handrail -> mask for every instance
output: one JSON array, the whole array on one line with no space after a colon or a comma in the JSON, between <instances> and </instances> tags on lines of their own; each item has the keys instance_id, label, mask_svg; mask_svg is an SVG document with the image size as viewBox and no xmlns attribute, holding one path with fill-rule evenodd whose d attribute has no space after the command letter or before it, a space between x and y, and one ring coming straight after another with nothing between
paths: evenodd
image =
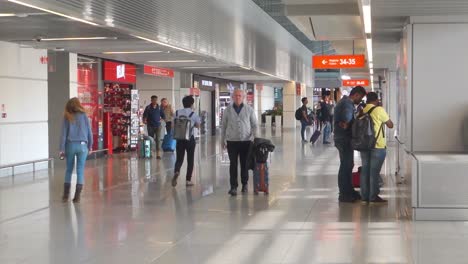
<instances>
[{"instance_id":1,"label":"handrail","mask_svg":"<svg viewBox=\"0 0 468 264\"><path fill-rule=\"evenodd\" d=\"M397 135L396 137L395 135L395 138L399 144L403 145L404 144Z\"/></svg>"},{"instance_id":2,"label":"handrail","mask_svg":"<svg viewBox=\"0 0 468 264\"><path fill-rule=\"evenodd\" d=\"M95 150L88 153L88 156L94 154L94 158L96 158L97 153L105 152L109 153L108 152L109 149L103 149L99 150Z\"/></svg>"},{"instance_id":3,"label":"handrail","mask_svg":"<svg viewBox=\"0 0 468 264\"><path fill-rule=\"evenodd\" d=\"M54 158L44 158L46 159L41 159L29 161L17 163L8 164L0 166L0 169L12 168L12 176L16 175L15 174L14 172L15 172L14 168L20 166L31 164L33 165L33 174L36 170L35 169L35 164L41 162L52 162L52 168L54 168Z\"/></svg>"}]
</instances>

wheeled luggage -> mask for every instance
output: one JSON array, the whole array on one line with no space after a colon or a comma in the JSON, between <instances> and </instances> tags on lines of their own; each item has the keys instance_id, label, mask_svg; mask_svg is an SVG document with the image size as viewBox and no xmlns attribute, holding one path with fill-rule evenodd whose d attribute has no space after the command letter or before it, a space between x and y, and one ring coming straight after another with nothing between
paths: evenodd
<instances>
[{"instance_id":1,"label":"wheeled luggage","mask_svg":"<svg viewBox=\"0 0 468 264\"><path fill-rule=\"evenodd\" d=\"M174 152L176 147L176 140L173 139L172 133L169 133L164 136L162 144L162 148L164 152Z\"/></svg>"},{"instance_id":2,"label":"wheeled luggage","mask_svg":"<svg viewBox=\"0 0 468 264\"><path fill-rule=\"evenodd\" d=\"M312 135L310 139L310 141L312 144L316 144L315 143L319 138L321 135L321 131L317 129Z\"/></svg>"},{"instance_id":3,"label":"wheeled luggage","mask_svg":"<svg viewBox=\"0 0 468 264\"><path fill-rule=\"evenodd\" d=\"M266 194L270 193L269 192L269 176L268 163L257 163L255 164L254 175L254 194L258 194L259 192L263 192Z\"/></svg>"},{"instance_id":4,"label":"wheeled luggage","mask_svg":"<svg viewBox=\"0 0 468 264\"><path fill-rule=\"evenodd\" d=\"M361 172L359 171L355 172L353 172L352 175L352 186L355 188L359 188L360 186L360 180Z\"/></svg>"},{"instance_id":5,"label":"wheeled luggage","mask_svg":"<svg viewBox=\"0 0 468 264\"><path fill-rule=\"evenodd\" d=\"M152 150L151 152L152 146L152 141L150 137L146 136L142 136L139 140L138 149L139 157L142 158L151 158L152 154Z\"/></svg>"}]
</instances>

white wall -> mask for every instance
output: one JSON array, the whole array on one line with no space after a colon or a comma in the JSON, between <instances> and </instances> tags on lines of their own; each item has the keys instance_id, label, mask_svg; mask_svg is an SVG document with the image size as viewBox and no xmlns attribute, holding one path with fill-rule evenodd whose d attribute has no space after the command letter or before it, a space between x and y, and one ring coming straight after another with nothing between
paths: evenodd
<instances>
[{"instance_id":1,"label":"white wall","mask_svg":"<svg viewBox=\"0 0 468 264\"><path fill-rule=\"evenodd\" d=\"M153 95L159 96L158 97L159 102L163 98L167 98L173 106L178 106L175 103L174 86L175 82L173 78L157 77L148 75L144 75L141 72L137 74L137 80L136 87L139 91L140 99L140 107L143 107L151 103L150 97Z\"/></svg>"},{"instance_id":2,"label":"white wall","mask_svg":"<svg viewBox=\"0 0 468 264\"><path fill-rule=\"evenodd\" d=\"M413 75L412 96L413 150L418 152L422 151L443 152L463 151L463 124L468 116L468 100L466 94L466 77L468 70L468 65L465 60L468 56L468 24L446 23L442 24L413 24L413 60L412 65Z\"/></svg>"},{"instance_id":3,"label":"white wall","mask_svg":"<svg viewBox=\"0 0 468 264\"><path fill-rule=\"evenodd\" d=\"M47 65L40 62L41 56L47 56L47 51L28 48L20 48L19 45L2 42L0 42L0 56L2 59L0 66L0 106L5 103L5 111L7 114L7 118L0 118L0 165L22 162L39 159L48 158L48 98ZM18 173L31 170L31 166L24 167L15 169L15 173ZM0 176L4 176L10 173L10 169L0 170Z\"/></svg>"}]
</instances>

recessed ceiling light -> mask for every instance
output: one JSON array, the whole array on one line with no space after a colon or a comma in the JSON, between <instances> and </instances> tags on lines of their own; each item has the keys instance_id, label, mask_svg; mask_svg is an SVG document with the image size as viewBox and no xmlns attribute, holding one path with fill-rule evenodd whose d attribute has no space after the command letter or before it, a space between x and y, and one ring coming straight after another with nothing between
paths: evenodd
<instances>
[{"instance_id":1,"label":"recessed ceiling light","mask_svg":"<svg viewBox=\"0 0 468 264\"><path fill-rule=\"evenodd\" d=\"M148 61L146 62L153 63L183 63L196 62L200 62L197 60L162 60L158 61Z\"/></svg>"},{"instance_id":2,"label":"recessed ceiling light","mask_svg":"<svg viewBox=\"0 0 468 264\"><path fill-rule=\"evenodd\" d=\"M155 53L161 53L165 51L109 51L107 52L102 52L102 54L138 54Z\"/></svg>"},{"instance_id":3,"label":"recessed ceiling light","mask_svg":"<svg viewBox=\"0 0 468 264\"><path fill-rule=\"evenodd\" d=\"M136 35L131 35L134 37L150 42L155 43L160 45L169 47L174 49L179 50L190 53L194 53L192 51L177 47L166 43L151 39L150 39Z\"/></svg>"},{"instance_id":4,"label":"recessed ceiling light","mask_svg":"<svg viewBox=\"0 0 468 264\"><path fill-rule=\"evenodd\" d=\"M0 13L0 17L12 17L17 15L13 13Z\"/></svg>"},{"instance_id":5,"label":"recessed ceiling light","mask_svg":"<svg viewBox=\"0 0 468 264\"><path fill-rule=\"evenodd\" d=\"M39 40L42 41L66 41L83 40L114 40L118 38L114 37L70 37L68 38L43 38Z\"/></svg>"},{"instance_id":6,"label":"recessed ceiling light","mask_svg":"<svg viewBox=\"0 0 468 264\"><path fill-rule=\"evenodd\" d=\"M341 78L343 80L351 80L351 77L348 75L342 75Z\"/></svg>"},{"instance_id":7,"label":"recessed ceiling light","mask_svg":"<svg viewBox=\"0 0 468 264\"><path fill-rule=\"evenodd\" d=\"M29 7L43 11L54 14L60 16L68 18L72 20L78 21L84 23L91 25L98 26L98 24L82 19L71 16L61 13L57 12L47 9L36 6L19 1L15 0L7 0L10 2L25 6Z\"/></svg>"},{"instance_id":8,"label":"recessed ceiling light","mask_svg":"<svg viewBox=\"0 0 468 264\"><path fill-rule=\"evenodd\" d=\"M216 69L220 67L212 66L214 67L202 66L191 66L189 67L181 67L184 69Z\"/></svg>"},{"instance_id":9,"label":"recessed ceiling light","mask_svg":"<svg viewBox=\"0 0 468 264\"><path fill-rule=\"evenodd\" d=\"M373 75L374 74L374 70L372 69L370 69L370 74Z\"/></svg>"}]
</instances>

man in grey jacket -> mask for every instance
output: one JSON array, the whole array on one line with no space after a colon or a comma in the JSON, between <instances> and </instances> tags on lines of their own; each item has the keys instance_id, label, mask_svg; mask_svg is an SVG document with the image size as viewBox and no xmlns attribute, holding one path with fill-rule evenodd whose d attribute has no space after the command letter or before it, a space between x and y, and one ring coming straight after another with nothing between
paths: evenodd
<instances>
[{"instance_id":1,"label":"man in grey jacket","mask_svg":"<svg viewBox=\"0 0 468 264\"><path fill-rule=\"evenodd\" d=\"M223 149L227 146L230 162L230 189L229 194L233 196L237 196L238 178L238 160L240 160L241 171L242 193L247 193L248 174L247 159L250 145L255 136L257 128L257 120L253 109L243 102L245 95L243 90L235 89L232 96L233 103L226 108L223 114L222 127L222 145Z\"/></svg>"}]
</instances>

